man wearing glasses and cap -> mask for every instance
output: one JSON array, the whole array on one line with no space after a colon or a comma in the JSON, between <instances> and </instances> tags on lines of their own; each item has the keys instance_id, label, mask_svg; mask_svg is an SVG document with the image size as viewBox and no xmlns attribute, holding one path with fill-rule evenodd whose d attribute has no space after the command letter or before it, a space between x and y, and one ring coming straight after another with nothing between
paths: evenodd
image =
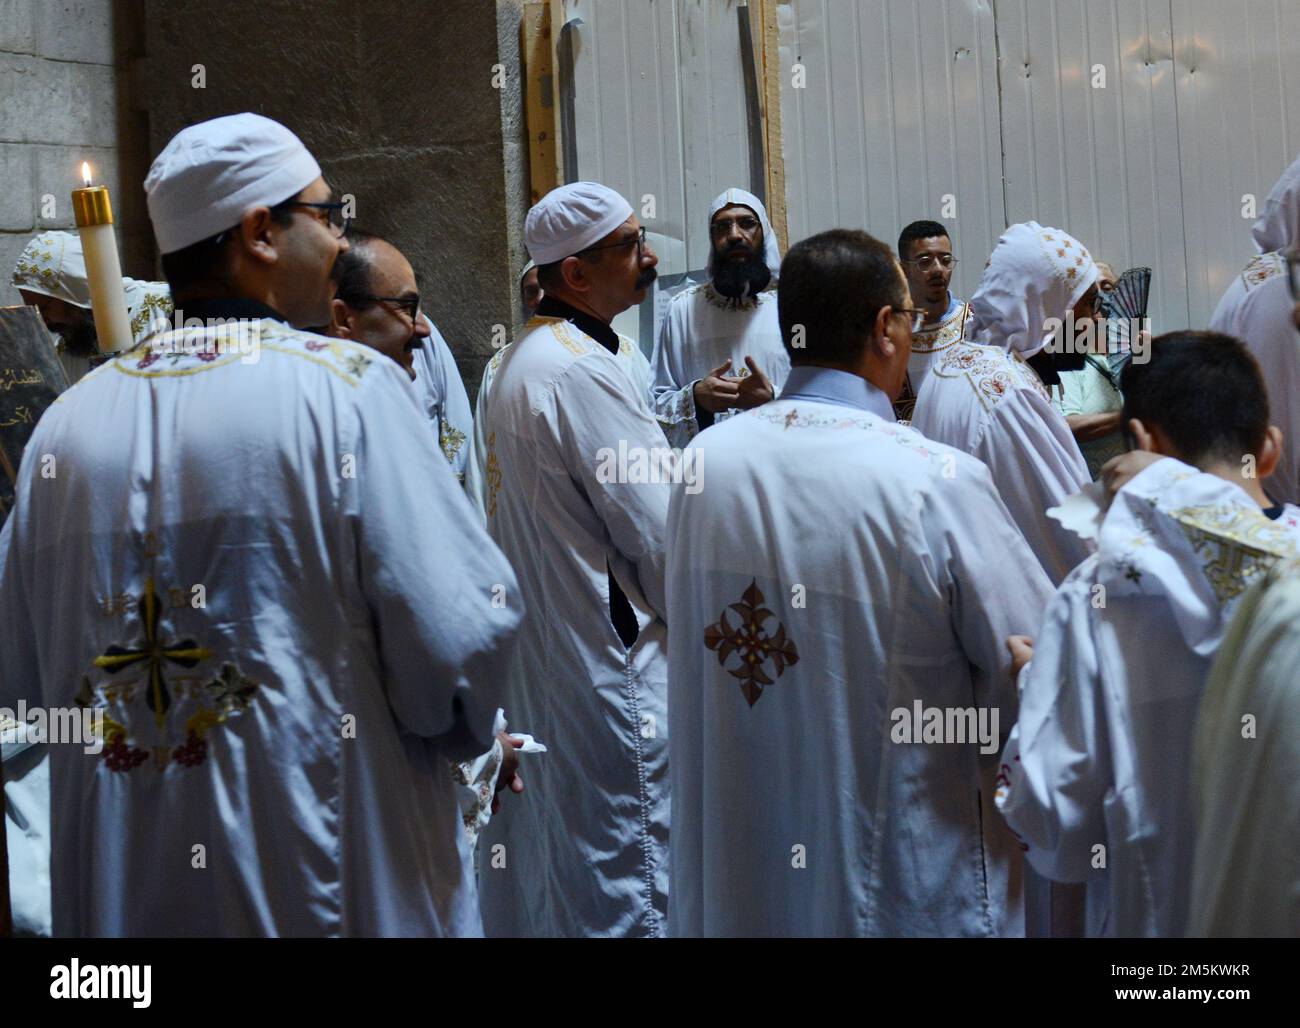
<instances>
[{"instance_id":1,"label":"man wearing glasses and cap","mask_svg":"<svg viewBox=\"0 0 1300 1028\"><path fill-rule=\"evenodd\" d=\"M178 311L208 325L164 331L100 368L51 406L37 426L15 487L17 502L0 535L0 706L82 708L99 720L102 749L94 756L75 746L50 746L53 931L66 936L212 936L462 935L482 933L458 801L447 763L489 750L499 697L497 669L523 615L512 569L478 523L448 467L427 441L427 423L401 370L358 344L297 330L329 321L333 261L347 249L342 218L314 158L288 128L256 114L240 114L188 126L163 149L145 180L150 215ZM492 603L494 584L515 601Z\"/></svg>"},{"instance_id":2,"label":"man wearing glasses and cap","mask_svg":"<svg viewBox=\"0 0 1300 1028\"><path fill-rule=\"evenodd\" d=\"M515 566L527 615L503 704L514 719L543 738L550 751L525 765L528 798L491 822L480 837L480 885L485 932L490 936L653 936L662 934L667 898L666 626L664 612L664 527L672 484L662 476L630 473L668 448L647 400L617 356L624 343L610 326L616 315L643 300L658 263L627 200L602 184L581 181L552 190L528 214L524 233L545 294L536 313L502 357L476 417L486 441L487 527ZM605 458L627 453L627 475Z\"/></svg>"}]
</instances>

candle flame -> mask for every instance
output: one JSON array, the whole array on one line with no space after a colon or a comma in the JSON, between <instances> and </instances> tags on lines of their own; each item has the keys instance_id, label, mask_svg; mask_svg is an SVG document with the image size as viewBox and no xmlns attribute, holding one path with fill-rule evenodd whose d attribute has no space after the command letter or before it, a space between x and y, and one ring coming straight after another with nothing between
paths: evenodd
<instances>
[{"instance_id":1,"label":"candle flame","mask_svg":"<svg viewBox=\"0 0 1300 1028\"><path fill-rule=\"evenodd\" d=\"M92 183L91 172L88 162L83 162L82 167L82 174L84 181L86 187L90 187Z\"/></svg>"}]
</instances>

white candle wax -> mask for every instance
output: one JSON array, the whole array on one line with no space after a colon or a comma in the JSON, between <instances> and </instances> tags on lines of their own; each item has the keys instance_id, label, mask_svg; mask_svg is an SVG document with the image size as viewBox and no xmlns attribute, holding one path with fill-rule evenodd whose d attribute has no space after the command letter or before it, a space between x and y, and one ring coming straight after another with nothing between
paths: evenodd
<instances>
[{"instance_id":1,"label":"white candle wax","mask_svg":"<svg viewBox=\"0 0 1300 1028\"><path fill-rule=\"evenodd\" d=\"M113 224L81 225L79 232L83 250L99 351L112 352L130 349L132 341L123 281Z\"/></svg>"}]
</instances>

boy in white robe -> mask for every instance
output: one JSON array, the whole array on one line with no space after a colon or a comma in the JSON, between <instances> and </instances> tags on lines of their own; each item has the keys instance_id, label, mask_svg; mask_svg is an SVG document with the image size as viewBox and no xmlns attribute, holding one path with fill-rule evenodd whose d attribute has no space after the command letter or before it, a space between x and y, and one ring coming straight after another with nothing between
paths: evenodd
<instances>
[{"instance_id":1,"label":"boy in white robe","mask_svg":"<svg viewBox=\"0 0 1300 1028\"><path fill-rule=\"evenodd\" d=\"M709 208L709 280L675 295L667 308L651 360L655 411L674 445L683 445L698 431L739 411L765 403L778 393L790 368L777 321L775 285L781 264L777 239L762 202L750 193L732 187L716 198Z\"/></svg>"},{"instance_id":2,"label":"boy in white robe","mask_svg":"<svg viewBox=\"0 0 1300 1028\"><path fill-rule=\"evenodd\" d=\"M546 295L526 328L503 355L477 417L486 438L485 472L487 528L516 566L524 604L530 612L507 683L506 707L512 719L545 741L549 751L523 769L528 799L492 821L480 836L480 885L486 934L513 936L653 936L661 934L666 911L668 818L666 730L666 628L663 592L664 528L671 484L660 475L643 474L668 445L643 393L634 386L618 354L622 343L609 324L617 314L642 300L655 275L656 258L626 200L597 183L576 183L553 190L530 211L524 232Z\"/></svg>"},{"instance_id":3,"label":"boy in white robe","mask_svg":"<svg viewBox=\"0 0 1300 1028\"><path fill-rule=\"evenodd\" d=\"M99 750L50 745L53 929L57 936L481 935L465 832L447 762L476 756L492 744L499 675L523 612L509 564L481 529L429 435L404 373L366 347L297 330L329 320L330 266L346 245L340 210L314 159L286 127L257 115L242 113L191 126L177 135L154 162L146 182L151 219L177 306L207 327L163 332L87 376L46 411L24 455L13 512L0 533L0 704L82 709L99 719ZM493 603L494 588L514 597L507 606ZM411 526L431 527L413 546Z\"/></svg>"},{"instance_id":4,"label":"boy in white robe","mask_svg":"<svg viewBox=\"0 0 1300 1028\"><path fill-rule=\"evenodd\" d=\"M701 432L687 452L702 461L701 488L676 485L669 517L670 736L673 809L669 929L673 936L983 936L1024 934L1020 854L992 808L997 746L1017 708L1001 633L1009 625L1034 625L1051 587L978 460L894 423L891 404L906 376L914 312L900 267L886 246L862 232L834 230L797 244L785 259L779 294L781 324L793 365L781 398ZM960 730L932 738L935 717Z\"/></svg>"},{"instance_id":5,"label":"boy in white robe","mask_svg":"<svg viewBox=\"0 0 1300 1028\"><path fill-rule=\"evenodd\" d=\"M1008 509L1052 580L1058 583L1089 553L1089 547L1046 516L1046 511L1091 481L1084 459L1064 417L1054 408L1039 376L1026 362L1049 345L1063 345L1062 330L1068 315L1079 324L1096 316L1098 303L1097 270L1086 248L1063 231L1030 222L1010 227L998 241L972 300L964 341L949 348L933 366L920 389L911 424L928 437L976 456L987 466Z\"/></svg>"},{"instance_id":6,"label":"boy in white robe","mask_svg":"<svg viewBox=\"0 0 1300 1028\"><path fill-rule=\"evenodd\" d=\"M1019 676L1021 716L1003 754L998 805L1026 847L1026 857L1037 871L1056 882L1088 882L1088 935L1180 936L1186 927L1194 829L1191 765L1193 730L1206 674L1240 595L1276 561L1294 552L1300 537L1300 510L1272 507L1261 486L1280 458L1280 432L1270 425L1259 368L1238 341L1215 333L1170 333L1153 341L1150 363L1131 363L1125 371L1123 425L1140 451L1116 459L1106 468L1114 498L1099 523L1064 510L1058 515L1097 537L1098 550L1059 587L1031 649L1017 641L1018 664L1033 656Z\"/></svg>"},{"instance_id":7,"label":"boy in white robe","mask_svg":"<svg viewBox=\"0 0 1300 1028\"><path fill-rule=\"evenodd\" d=\"M1300 937L1300 692L1295 678L1300 656L1300 563L1279 564L1242 599L1216 658L1201 705L1195 751L1197 838L1192 877L1188 935L1217 937Z\"/></svg>"}]
</instances>

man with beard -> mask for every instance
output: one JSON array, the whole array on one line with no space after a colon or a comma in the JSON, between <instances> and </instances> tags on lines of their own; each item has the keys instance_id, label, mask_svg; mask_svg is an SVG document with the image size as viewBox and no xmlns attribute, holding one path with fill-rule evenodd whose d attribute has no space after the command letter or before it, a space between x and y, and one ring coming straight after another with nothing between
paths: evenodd
<instances>
[{"instance_id":1,"label":"man with beard","mask_svg":"<svg viewBox=\"0 0 1300 1028\"><path fill-rule=\"evenodd\" d=\"M953 255L951 239L946 228L938 222L924 220L911 223L903 229L898 242L898 254L913 300L926 311L922 329L914 334L907 378L903 391L894 405L899 420L910 420L919 391L930 368L948 348L960 341L969 313L969 305L952 295L949 287L957 258Z\"/></svg>"},{"instance_id":2,"label":"man with beard","mask_svg":"<svg viewBox=\"0 0 1300 1028\"><path fill-rule=\"evenodd\" d=\"M654 401L657 415L674 445L681 445L715 421L770 401L785 381L790 365L780 334L775 286L781 260L776 238L761 200L746 191L730 188L711 204L709 219L710 241L709 280L674 297L666 312L652 359Z\"/></svg>"},{"instance_id":3,"label":"man with beard","mask_svg":"<svg viewBox=\"0 0 1300 1028\"><path fill-rule=\"evenodd\" d=\"M1064 417L1051 405L1049 393L1028 360L1050 345L1061 345L1062 322L1076 327L1095 315L1100 302L1097 268L1086 248L1061 230L1030 222L1011 226L998 241L973 299L963 341L949 348L929 372L920 390L912 424L926 436L970 453L987 464L1005 504L1054 584L1058 584L1092 549L1045 513L1092 481L1086 464Z\"/></svg>"},{"instance_id":4,"label":"man with beard","mask_svg":"<svg viewBox=\"0 0 1300 1028\"><path fill-rule=\"evenodd\" d=\"M88 359L99 352L82 245L78 235L61 231L48 231L35 236L24 249L15 265L11 280L25 304L37 308L47 328L61 339L58 352L70 382L76 382L89 368ZM168 320L172 310L170 291L166 283L123 278L123 283L133 341L139 342Z\"/></svg>"},{"instance_id":5,"label":"man with beard","mask_svg":"<svg viewBox=\"0 0 1300 1028\"><path fill-rule=\"evenodd\" d=\"M664 592L664 531L671 485L662 474L636 474L668 448L645 396L635 388L618 356L622 341L609 325L617 314L643 301L658 263L627 200L601 184L581 181L552 190L529 213L524 231L546 298L503 357L477 415L486 437L487 527L517 569L522 605L530 611L506 685L506 710L543 739L550 751L524 772L530 799L490 823L481 836L480 884L486 934L502 936L655 936L661 934L667 901L666 630ZM506 605L519 606L519 595L508 593Z\"/></svg>"},{"instance_id":6,"label":"man with beard","mask_svg":"<svg viewBox=\"0 0 1300 1028\"><path fill-rule=\"evenodd\" d=\"M430 421L442 451L458 480L464 482L468 448L465 444L474 430L467 396L451 349L428 317L420 311L420 298L415 273L407 258L389 242L371 234L354 230L349 233L350 249L336 261L333 273L336 289L328 335L351 339L374 348L401 366L414 383L417 396Z\"/></svg>"}]
</instances>

